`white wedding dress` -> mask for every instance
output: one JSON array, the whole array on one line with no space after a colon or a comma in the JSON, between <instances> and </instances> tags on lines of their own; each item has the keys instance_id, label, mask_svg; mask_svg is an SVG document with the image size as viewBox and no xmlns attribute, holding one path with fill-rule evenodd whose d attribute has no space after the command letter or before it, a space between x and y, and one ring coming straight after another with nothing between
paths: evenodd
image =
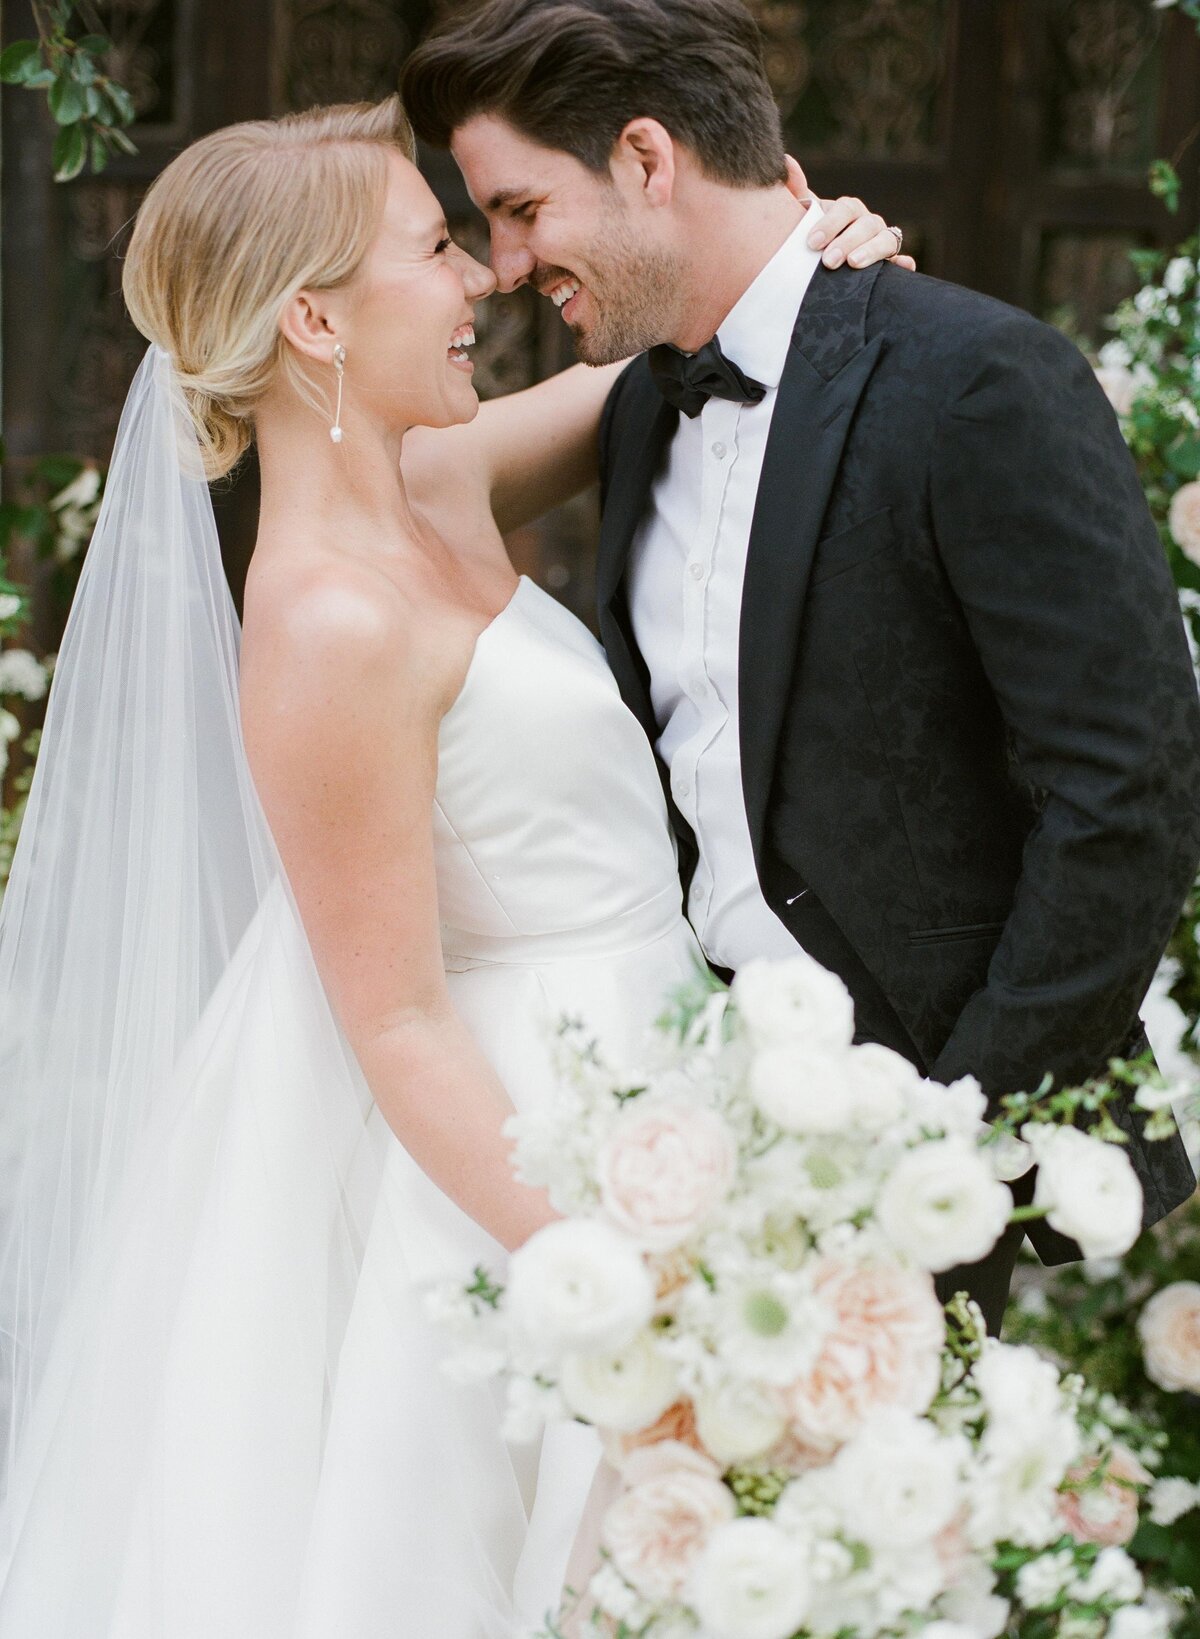
<instances>
[{"instance_id":1,"label":"white wedding dress","mask_svg":"<svg viewBox=\"0 0 1200 1639\"><path fill-rule=\"evenodd\" d=\"M590 1429L554 1427L536 1448L507 1445L495 1385L453 1383L438 1366L444 1344L425 1317L421 1293L430 1280L504 1266L502 1250L419 1171L364 1094L358 1120L328 1121L313 1066L328 1064L310 958L278 892L245 936L177 1073L184 1096L164 1101L58 1334L22 1456L0 1585L0 1639L503 1639L537 1625L556 1602L599 1452ZM634 1053L670 991L693 976L699 952L685 918L660 781L645 733L622 703L598 643L570 614L525 578L510 603L480 636L463 690L441 725L434 831L446 970L452 999L519 1107L555 1095L547 1039L562 1014L585 1018L611 1055ZM330 1155L345 1182L336 1214L363 1224L351 1270L318 1179Z\"/></svg>"}]
</instances>

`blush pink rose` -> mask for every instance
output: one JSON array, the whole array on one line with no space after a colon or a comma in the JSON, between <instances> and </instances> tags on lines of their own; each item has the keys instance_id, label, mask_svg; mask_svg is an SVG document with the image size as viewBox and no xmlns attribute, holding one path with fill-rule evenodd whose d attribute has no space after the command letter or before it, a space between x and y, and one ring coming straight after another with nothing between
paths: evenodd
<instances>
[{"instance_id":1,"label":"blush pink rose","mask_svg":"<svg viewBox=\"0 0 1200 1639\"><path fill-rule=\"evenodd\" d=\"M1158 1386L1168 1391L1200 1393L1200 1282L1180 1281L1164 1287L1151 1298L1140 1313L1138 1327L1147 1375Z\"/></svg>"},{"instance_id":2,"label":"blush pink rose","mask_svg":"<svg viewBox=\"0 0 1200 1639\"><path fill-rule=\"evenodd\" d=\"M712 1532L737 1514L733 1496L716 1476L715 1467L689 1448L668 1443L638 1451L625 1468L630 1487L609 1509L602 1525L602 1542L622 1575L650 1602L664 1602L679 1597Z\"/></svg>"},{"instance_id":3,"label":"blush pink rose","mask_svg":"<svg viewBox=\"0 0 1200 1639\"><path fill-rule=\"evenodd\" d=\"M858 1432L871 1413L882 1407L897 1407L918 1414L926 1410L938 1389L945 1330L944 1314L929 1274L886 1261L856 1266L828 1256L817 1267L814 1278L817 1294L833 1313L833 1322L812 1368L783 1393L792 1431L808 1450L832 1452Z\"/></svg>"},{"instance_id":4,"label":"blush pink rose","mask_svg":"<svg viewBox=\"0 0 1200 1639\"><path fill-rule=\"evenodd\" d=\"M606 1432L604 1439L605 1455L612 1466L624 1473L629 1459L634 1453L648 1447L667 1443L686 1447L698 1453L703 1453L703 1447L697 1433L694 1408L690 1399L681 1398L668 1408L655 1423L644 1429L625 1434Z\"/></svg>"},{"instance_id":5,"label":"blush pink rose","mask_svg":"<svg viewBox=\"0 0 1200 1639\"><path fill-rule=\"evenodd\" d=\"M1169 514L1169 521L1171 533L1180 549L1191 561L1200 564L1200 482L1194 481L1182 485L1172 498Z\"/></svg>"},{"instance_id":6,"label":"blush pink rose","mask_svg":"<svg viewBox=\"0 0 1200 1639\"><path fill-rule=\"evenodd\" d=\"M601 1151L598 1170L603 1205L610 1220L648 1251L665 1253L683 1243L725 1196L736 1172L736 1147L727 1125L712 1111L664 1101L624 1113Z\"/></svg>"},{"instance_id":7,"label":"blush pink rose","mask_svg":"<svg viewBox=\"0 0 1200 1639\"><path fill-rule=\"evenodd\" d=\"M1113 1449L1102 1484L1079 1490L1061 1491L1058 1501L1058 1512L1064 1529L1078 1540L1104 1546L1123 1546L1131 1540L1137 1528L1139 1516L1139 1493L1136 1487L1151 1484L1152 1477L1132 1452L1122 1445ZM1094 1459L1071 1467L1065 1479L1073 1485L1082 1486L1096 1472L1100 1460Z\"/></svg>"}]
</instances>

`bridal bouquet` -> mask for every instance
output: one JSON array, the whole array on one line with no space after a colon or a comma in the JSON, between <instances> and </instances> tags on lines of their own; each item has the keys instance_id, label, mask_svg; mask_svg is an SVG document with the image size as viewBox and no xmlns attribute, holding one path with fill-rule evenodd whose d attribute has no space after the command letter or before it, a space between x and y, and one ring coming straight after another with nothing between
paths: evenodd
<instances>
[{"instance_id":1,"label":"bridal bouquet","mask_svg":"<svg viewBox=\"0 0 1200 1639\"><path fill-rule=\"evenodd\" d=\"M533 1437L548 1419L576 1418L597 1427L622 1488L602 1519L599 1565L564 1617L572 1632L628 1639L772 1639L927 1634L929 1639L989 1639L1017 1631L1082 1639L1158 1639L1172 1607L1150 1595L1124 1543L1132 1536L1155 1456L1123 1427L1120 1441L1097 1403L1034 1350L986 1341L977 1310L960 1297L943 1310L932 1275L985 1256L1015 1214L1006 1181L1039 1162L1035 1211L1098 1256L1124 1252L1141 1229L1141 1192L1124 1151L1072 1124L1064 1094L989 1127L976 1084L933 1085L885 1047L853 1044L853 1007L842 982L808 958L745 967L732 988L683 1000L635 1076L613 1070L579 1025L561 1029L559 1096L512 1121L521 1177L548 1190L562 1217L512 1256L503 1288L480 1268L470 1283L432 1292L431 1308L455 1336L451 1370L505 1379L509 1437Z\"/></svg>"}]
</instances>

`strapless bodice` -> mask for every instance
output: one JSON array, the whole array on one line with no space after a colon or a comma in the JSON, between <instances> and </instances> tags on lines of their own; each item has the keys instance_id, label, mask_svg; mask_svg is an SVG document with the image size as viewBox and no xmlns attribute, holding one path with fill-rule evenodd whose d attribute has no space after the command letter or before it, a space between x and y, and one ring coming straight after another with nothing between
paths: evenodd
<instances>
[{"instance_id":1,"label":"strapless bodice","mask_svg":"<svg viewBox=\"0 0 1200 1639\"><path fill-rule=\"evenodd\" d=\"M511 601L480 635L462 691L441 723L434 837L446 967L483 962L534 963L615 954L645 945L680 921L681 894L662 788L651 748L640 725L623 703L600 646L577 619L528 579L522 578Z\"/></svg>"}]
</instances>

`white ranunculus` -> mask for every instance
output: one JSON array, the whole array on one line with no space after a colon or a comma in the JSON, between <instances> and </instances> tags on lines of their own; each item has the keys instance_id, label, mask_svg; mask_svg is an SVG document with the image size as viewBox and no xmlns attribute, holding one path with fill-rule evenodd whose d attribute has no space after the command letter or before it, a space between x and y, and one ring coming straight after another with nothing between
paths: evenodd
<instances>
[{"instance_id":1,"label":"white ranunculus","mask_svg":"<svg viewBox=\"0 0 1200 1639\"><path fill-rule=\"evenodd\" d=\"M1026 1175L1034 1163L1032 1152L1024 1141L1007 1133L1001 1133L986 1147L985 1154L990 1161L996 1178L1005 1183L1011 1183Z\"/></svg>"},{"instance_id":2,"label":"white ranunculus","mask_svg":"<svg viewBox=\"0 0 1200 1639\"><path fill-rule=\"evenodd\" d=\"M761 1113L785 1131L801 1135L826 1135L845 1131L853 1124L854 1111L847 1084L849 1079L848 1054L843 1050L835 1051L793 1044L766 1048L755 1055L750 1065L749 1082L750 1094Z\"/></svg>"},{"instance_id":3,"label":"white ranunculus","mask_svg":"<svg viewBox=\"0 0 1200 1639\"><path fill-rule=\"evenodd\" d=\"M1200 1282L1179 1281L1162 1288L1143 1307L1137 1323L1147 1376L1159 1387L1168 1391L1200 1393Z\"/></svg>"},{"instance_id":4,"label":"white ranunculus","mask_svg":"<svg viewBox=\"0 0 1200 1639\"><path fill-rule=\"evenodd\" d=\"M740 1280L733 1276L719 1284L715 1307L720 1318L717 1340L718 1352L733 1372L743 1379L783 1387L811 1369L833 1317L814 1292L810 1276L806 1271L767 1270Z\"/></svg>"},{"instance_id":5,"label":"white ranunculus","mask_svg":"<svg viewBox=\"0 0 1200 1639\"><path fill-rule=\"evenodd\" d=\"M1058 1489L1081 1448L1081 1437L1074 1411L1063 1392L1056 1367L1026 1346L1015 1347L990 1341L971 1371L987 1416L972 1488L971 1538L982 1545L1006 1539L1030 1547L1045 1547L1062 1534Z\"/></svg>"},{"instance_id":6,"label":"white ranunculus","mask_svg":"<svg viewBox=\"0 0 1200 1639\"><path fill-rule=\"evenodd\" d=\"M813 1051L839 1052L850 1047L854 1029L853 1003L844 982L805 953L782 961L754 960L740 968L732 986L732 999L753 1043L758 1047L797 1044Z\"/></svg>"},{"instance_id":7,"label":"white ranunculus","mask_svg":"<svg viewBox=\"0 0 1200 1639\"><path fill-rule=\"evenodd\" d=\"M689 1581L690 1600L709 1639L790 1639L802 1625L810 1600L810 1577L802 1548L767 1519L746 1517L718 1527L712 1534Z\"/></svg>"},{"instance_id":8,"label":"white ranunculus","mask_svg":"<svg viewBox=\"0 0 1200 1639\"><path fill-rule=\"evenodd\" d=\"M944 1616L969 1628L977 1639L998 1639L1007 1626L1010 1613L1009 1603L995 1592L995 1576L991 1568L978 1559L968 1561L952 1585L939 1599L938 1604Z\"/></svg>"},{"instance_id":9,"label":"white ranunculus","mask_svg":"<svg viewBox=\"0 0 1200 1639\"><path fill-rule=\"evenodd\" d=\"M923 1144L904 1155L884 1183L876 1204L876 1218L892 1245L923 1268L935 1273L978 1261L990 1252L1004 1231L1013 1207L1011 1194L979 1151L964 1139L953 1137Z\"/></svg>"},{"instance_id":10,"label":"white ranunculus","mask_svg":"<svg viewBox=\"0 0 1200 1639\"><path fill-rule=\"evenodd\" d=\"M565 1403L576 1416L600 1428L620 1433L633 1433L654 1424L678 1395L678 1383L674 1368L664 1356L652 1334L643 1331L629 1346L611 1355L568 1355L562 1363L559 1384Z\"/></svg>"},{"instance_id":11,"label":"white ranunculus","mask_svg":"<svg viewBox=\"0 0 1200 1639\"><path fill-rule=\"evenodd\" d=\"M971 1452L965 1438L942 1435L928 1420L890 1406L874 1412L857 1435L841 1449L830 1464L820 1471L821 1489L842 1520L846 1535L874 1547L907 1549L932 1542L958 1513L962 1497L962 1478Z\"/></svg>"},{"instance_id":12,"label":"white ranunculus","mask_svg":"<svg viewBox=\"0 0 1200 1639\"><path fill-rule=\"evenodd\" d=\"M1149 1516L1154 1524L1168 1527L1200 1505L1200 1486L1180 1476L1163 1476L1154 1482L1149 1499Z\"/></svg>"},{"instance_id":13,"label":"white ranunculus","mask_svg":"<svg viewBox=\"0 0 1200 1639\"><path fill-rule=\"evenodd\" d=\"M1033 1152L1039 1169L1033 1204L1046 1210L1050 1226L1076 1241L1086 1258L1121 1256L1132 1247L1142 1229L1143 1199L1141 1186L1125 1150L1071 1127L1029 1123L1021 1131Z\"/></svg>"},{"instance_id":14,"label":"white ranunculus","mask_svg":"<svg viewBox=\"0 0 1200 1639\"><path fill-rule=\"evenodd\" d=\"M906 1100L920 1080L918 1073L912 1064L901 1055L878 1043L865 1043L851 1049L849 1056L845 1093L855 1126L872 1132L888 1130L899 1120Z\"/></svg>"},{"instance_id":15,"label":"white ranunculus","mask_svg":"<svg viewBox=\"0 0 1200 1639\"><path fill-rule=\"evenodd\" d=\"M31 701L39 700L45 695L48 681L46 671L31 652L20 648L0 652L0 695L19 695Z\"/></svg>"},{"instance_id":16,"label":"white ranunculus","mask_svg":"<svg viewBox=\"0 0 1200 1639\"><path fill-rule=\"evenodd\" d=\"M783 1417L764 1395L749 1384L728 1383L717 1389L696 1394L694 1401L697 1433L706 1450L723 1465L746 1462L762 1455L779 1440L786 1428Z\"/></svg>"},{"instance_id":17,"label":"white ranunculus","mask_svg":"<svg viewBox=\"0 0 1200 1639\"><path fill-rule=\"evenodd\" d=\"M553 1357L569 1353L612 1353L630 1344L652 1317L655 1293L652 1278L639 1252L622 1234L602 1222L586 1220L562 1220L540 1230L512 1255L508 1271L507 1304L514 1328L529 1344Z\"/></svg>"}]
</instances>

